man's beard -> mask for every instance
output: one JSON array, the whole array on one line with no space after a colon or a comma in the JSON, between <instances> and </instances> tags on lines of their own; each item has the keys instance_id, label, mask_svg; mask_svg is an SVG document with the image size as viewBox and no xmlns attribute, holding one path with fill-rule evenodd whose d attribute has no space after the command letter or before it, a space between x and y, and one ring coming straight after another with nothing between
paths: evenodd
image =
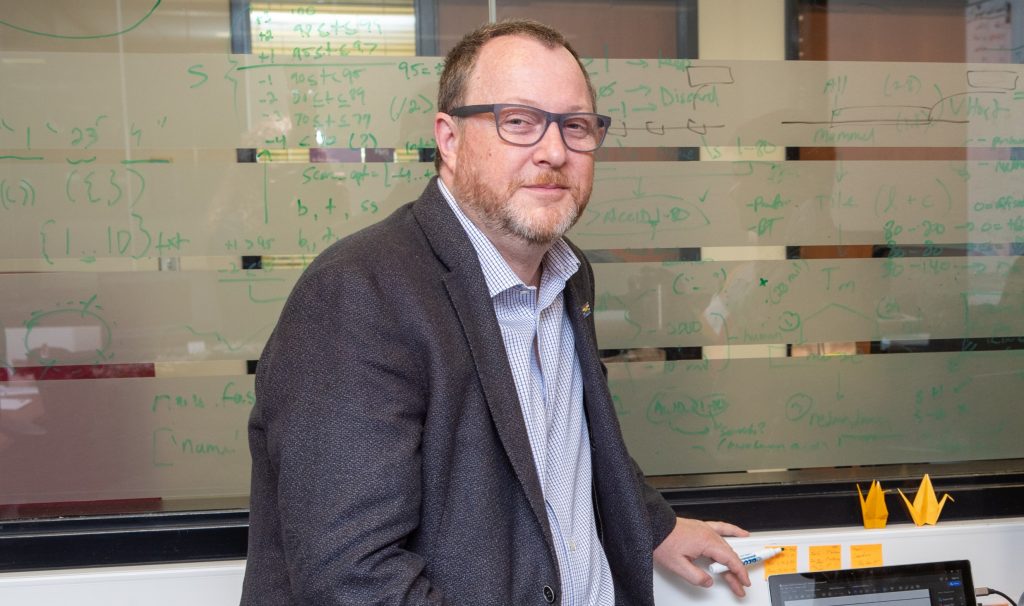
<instances>
[{"instance_id":1,"label":"man's beard","mask_svg":"<svg viewBox=\"0 0 1024 606\"><path fill-rule=\"evenodd\" d=\"M561 173L553 171L545 172L527 182L521 179L514 180L504 192L500 192L479 176L475 166L463 166L454 176L454 193L460 202L470 207L476 217L492 232L510 235L532 245L549 245L564 235L578 220L589 199L590 191L583 192L579 184L573 184ZM524 185L554 185L568 188L572 204L548 205L538 217L536 208L530 206L529 201L512 203L512 196ZM549 219L549 212L556 212L560 215L553 221Z\"/></svg>"}]
</instances>

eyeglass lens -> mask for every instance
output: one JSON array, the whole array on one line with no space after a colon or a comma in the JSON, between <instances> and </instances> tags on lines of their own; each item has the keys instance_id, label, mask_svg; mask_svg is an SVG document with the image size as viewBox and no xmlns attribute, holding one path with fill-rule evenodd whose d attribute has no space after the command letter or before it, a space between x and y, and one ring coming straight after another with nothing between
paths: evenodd
<instances>
[{"instance_id":1,"label":"eyeglass lens","mask_svg":"<svg viewBox=\"0 0 1024 606\"><path fill-rule=\"evenodd\" d=\"M495 117L499 133L507 142L519 145L533 145L543 137L549 123L547 116L538 110L523 106L504 106L495 108ZM579 113L577 114L563 114L559 120L561 134L564 142L569 149L583 152L592 151L600 147L604 137L606 128L600 118L593 114Z\"/></svg>"}]
</instances>

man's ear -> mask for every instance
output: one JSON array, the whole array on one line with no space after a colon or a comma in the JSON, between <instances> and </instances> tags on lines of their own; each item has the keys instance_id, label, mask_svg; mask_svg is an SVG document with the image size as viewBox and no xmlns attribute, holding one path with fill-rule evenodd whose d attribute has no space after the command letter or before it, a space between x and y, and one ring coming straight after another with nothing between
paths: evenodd
<instances>
[{"instance_id":1,"label":"man's ear","mask_svg":"<svg viewBox=\"0 0 1024 606\"><path fill-rule=\"evenodd\" d=\"M455 169L457 162L458 151L460 135L458 128L451 116L445 113L439 112L435 115L434 130L434 136L437 148L442 157L443 162L441 166L446 166L451 170Z\"/></svg>"}]
</instances>

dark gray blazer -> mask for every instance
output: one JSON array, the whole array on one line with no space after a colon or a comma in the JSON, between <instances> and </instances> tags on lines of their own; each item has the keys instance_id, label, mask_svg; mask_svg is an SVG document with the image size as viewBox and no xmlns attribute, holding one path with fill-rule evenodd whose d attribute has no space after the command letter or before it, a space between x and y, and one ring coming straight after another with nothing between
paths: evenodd
<instances>
[{"instance_id":1,"label":"dark gray blazer","mask_svg":"<svg viewBox=\"0 0 1024 606\"><path fill-rule=\"evenodd\" d=\"M242 601L246 605L423 604L527 606L561 602L559 573L541 489L501 335L475 250L433 181L418 201L405 205L382 222L342 240L321 253L298 280L259 362L256 380L257 401L249 424L252 482L249 547ZM596 346L593 317L580 311L595 300L591 269L577 249L583 265L566 286L566 300L584 380L599 531L612 571L618 604L653 605L652 549L674 528L674 513L657 492L647 486L624 445Z\"/></svg>"}]
</instances>

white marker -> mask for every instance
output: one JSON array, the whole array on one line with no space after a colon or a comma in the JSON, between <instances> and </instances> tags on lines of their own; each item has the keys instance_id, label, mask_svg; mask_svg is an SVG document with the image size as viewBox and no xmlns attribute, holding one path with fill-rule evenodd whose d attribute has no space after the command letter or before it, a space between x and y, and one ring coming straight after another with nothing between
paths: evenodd
<instances>
[{"instance_id":1,"label":"white marker","mask_svg":"<svg viewBox=\"0 0 1024 606\"><path fill-rule=\"evenodd\" d=\"M739 556L742 564L746 566L765 560L769 559L783 552L785 548L779 547L766 548L756 552ZM714 574L719 574L727 571L729 569L724 565L715 561L708 568L709 573Z\"/></svg>"}]
</instances>

